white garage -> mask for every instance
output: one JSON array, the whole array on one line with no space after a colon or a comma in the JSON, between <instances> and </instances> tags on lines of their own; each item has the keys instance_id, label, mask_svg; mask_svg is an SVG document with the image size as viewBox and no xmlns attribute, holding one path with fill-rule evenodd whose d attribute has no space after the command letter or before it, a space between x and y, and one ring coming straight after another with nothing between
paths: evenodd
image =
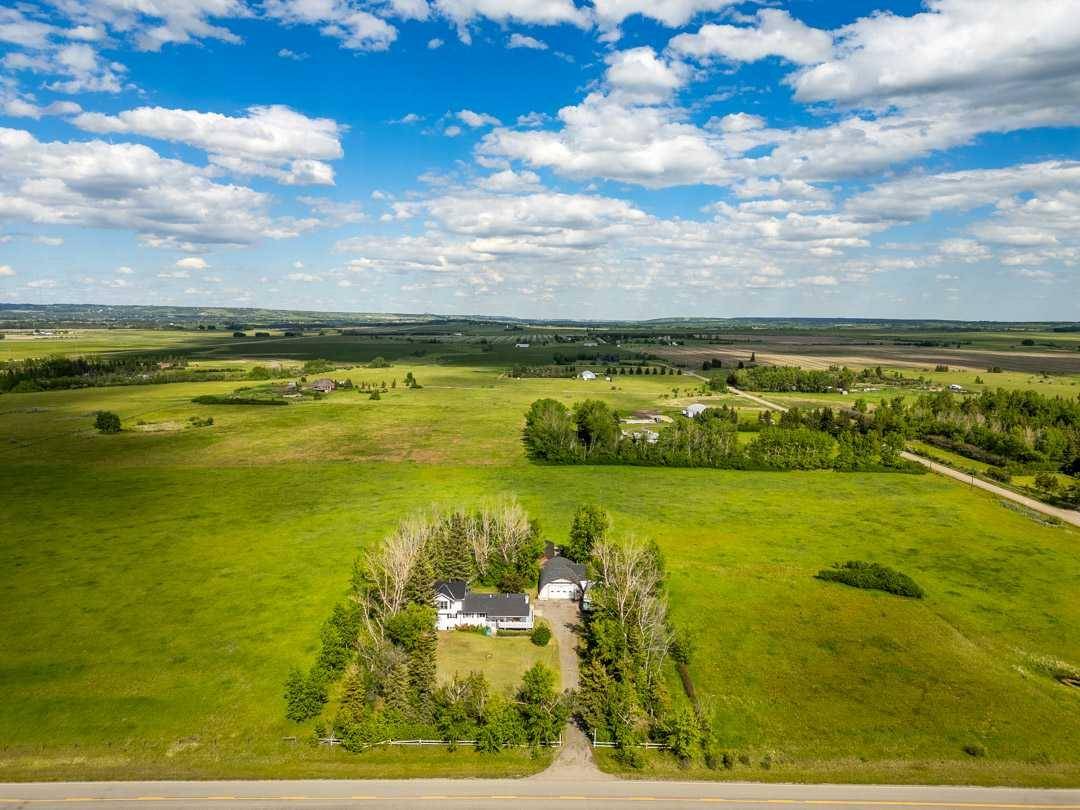
<instances>
[{"instance_id":1,"label":"white garage","mask_svg":"<svg viewBox=\"0 0 1080 810\"><path fill-rule=\"evenodd\" d=\"M576 601L580 600L588 586L585 566L574 562L562 556L555 556L546 563L541 570L539 579L538 594L538 600L559 600Z\"/></svg>"}]
</instances>

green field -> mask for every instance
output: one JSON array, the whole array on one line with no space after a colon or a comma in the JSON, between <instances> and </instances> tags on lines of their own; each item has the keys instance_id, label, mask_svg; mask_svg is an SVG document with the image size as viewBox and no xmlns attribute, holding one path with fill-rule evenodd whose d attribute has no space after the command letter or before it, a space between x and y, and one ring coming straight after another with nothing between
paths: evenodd
<instances>
[{"instance_id":1,"label":"green field","mask_svg":"<svg viewBox=\"0 0 1080 810\"><path fill-rule=\"evenodd\" d=\"M349 390L283 407L193 405L196 394L232 392L238 383L191 383L90 389L0 396L0 470L6 530L0 537L0 779L525 774L546 764L525 755L395 749L352 755L308 745L312 727L283 719L282 683L290 667L309 665L317 650L319 627L348 586L352 559L412 511L515 495L554 541L563 541L576 505L590 499L610 510L616 532L656 538L667 557L673 617L698 639L691 673L704 706L717 717L726 747L751 759L731 771L683 770L660 754L639 775L859 781L1080 785L1080 691L1059 684L1034 665L1041 656L1080 665L1080 531L1041 525L1000 506L996 499L931 475L779 473L611 467L551 467L526 463L519 443L523 414L531 400L548 395L568 403L596 395L623 409L678 410L670 389L693 381L668 377L619 377L614 383L505 378L498 363L469 365L454 348L451 357L408 357L389 369L354 368L332 376L399 384L379 401ZM921 603L816 581L816 570L845 559L870 559L904 570L929 592ZM112 437L93 432L92 412L104 408L120 413L126 430ZM327 340L315 338L279 359L326 356ZM214 416L212 428L187 428L188 416ZM404 390L404 372L412 371L424 388ZM493 646L524 641L475 637ZM962 749L975 744L986 756L972 757Z\"/></svg>"}]
</instances>

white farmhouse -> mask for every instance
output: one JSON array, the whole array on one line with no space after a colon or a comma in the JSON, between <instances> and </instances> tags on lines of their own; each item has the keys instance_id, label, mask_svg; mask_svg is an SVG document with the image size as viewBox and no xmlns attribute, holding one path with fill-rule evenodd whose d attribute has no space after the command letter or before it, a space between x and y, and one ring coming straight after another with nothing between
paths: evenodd
<instances>
[{"instance_id":1,"label":"white farmhouse","mask_svg":"<svg viewBox=\"0 0 1080 810\"><path fill-rule=\"evenodd\" d=\"M695 418L706 410L707 406L699 403L695 403L688 406L682 410L682 414L690 418Z\"/></svg>"},{"instance_id":2,"label":"white farmhouse","mask_svg":"<svg viewBox=\"0 0 1080 810\"><path fill-rule=\"evenodd\" d=\"M464 580L436 581L435 605L436 609L436 630L447 630L462 626L482 626L496 634L499 630L530 630L534 627L533 608L526 593L501 594L472 593Z\"/></svg>"},{"instance_id":3,"label":"white farmhouse","mask_svg":"<svg viewBox=\"0 0 1080 810\"><path fill-rule=\"evenodd\" d=\"M541 569L539 577L538 600L565 600L576 601L582 599L591 583L586 577L586 566L557 555L548 561Z\"/></svg>"},{"instance_id":4,"label":"white farmhouse","mask_svg":"<svg viewBox=\"0 0 1080 810\"><path fill-rule=\"evenodd\" d=\"M584 370L579 375L582 380L590 381L596 379L597 375L593 372L589 370Z\"/></svg>"}]
</instances>

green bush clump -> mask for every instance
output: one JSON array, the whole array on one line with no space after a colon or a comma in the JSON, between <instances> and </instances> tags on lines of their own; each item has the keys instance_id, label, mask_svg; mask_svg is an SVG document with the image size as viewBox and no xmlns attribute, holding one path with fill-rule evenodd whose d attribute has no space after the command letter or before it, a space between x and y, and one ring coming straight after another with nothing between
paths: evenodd
<instances>
[{"instance_id":1,"label":"green bush clump","mask_svg":"<svg viewBox=\"0 0 1080 810\"><path fill-rule=\"evenodd\" d=\"M863 561L848 561L842 564L836 563L831 568L820 570L815 577L825 581L839 582L857 588L882 591L905 597L920 599L925 596L924 590L907 575L882 565Z\"/></svg>"},{"instance_id":2,"label":"green bush clump","mask_svg":"<svg viewBox=\"0 0 1080 810\"><path fill-rule=\"evenodd\" d=\"M533 630L530 637L533 644L540 647L546 646L549 642L551 638L551 631L546 623L539 623Z\"/></svg>"},{"instance_id":3,"label":"green bush clump","mask_svg":"<svg viewBox=\"0 0 1080 810\"><path fill-rule=\"evenodd\" d=\"M211 395L202 395L192 399L192 403L206 405L288 405L287 400L279 398L232 396Z\"/></svg>"},{"instance_id":4,"label":"green bush clump","mask_svg":"<svg viewBox=\"0 0 1080 810\"><path fill-rule=\"evenodd\" d=\"M95 419L95 428L100 432L106 434L115 434L121 432L121 421L118 415L109 411L97 411Z\"/></svg>"}]
</instances>

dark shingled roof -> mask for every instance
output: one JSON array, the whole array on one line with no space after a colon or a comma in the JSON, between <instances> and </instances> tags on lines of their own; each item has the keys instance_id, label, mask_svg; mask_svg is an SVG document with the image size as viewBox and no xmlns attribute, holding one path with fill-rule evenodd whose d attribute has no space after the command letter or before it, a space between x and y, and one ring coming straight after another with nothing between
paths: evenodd
<instances>
[{"instance_id":1,"label":"dark shingled roof","mask_svg":"<svg viewBox=\"0 0 1080 810\"><path fill-rule=\"evenodd\" d=\"M456 579L458 580L438 581L435 583L436 593L441 593L456 601L464 599L467 593L467 585L464 580Z\"/></svg>"},{"instance_id":2,"label":"dark shingled roof","mask_svg":"<svg viewBox=\"0 0 1080 810\"><path fill-rule=\"evenodd\" d=\"M526 595L521 593L509 594L498 594L468 593L464 598L462 612L469 613L483 614L492 617L527 617L529 613L529 607Z\"/></svg>"},{"instance_id":3,"label":"dark shingled roof","mask_svg":"<svg viewBox=\"0 0 1080 810\"><path fill-rule=\"evenodd\" d=\"M576 563L563 556L556 556L550 560L541 568L539 580L539 588L543 589L546 584L560 580L566 580L579 583L586 578L586 568L584 564Z\"/></svg>"}]
</instances>

